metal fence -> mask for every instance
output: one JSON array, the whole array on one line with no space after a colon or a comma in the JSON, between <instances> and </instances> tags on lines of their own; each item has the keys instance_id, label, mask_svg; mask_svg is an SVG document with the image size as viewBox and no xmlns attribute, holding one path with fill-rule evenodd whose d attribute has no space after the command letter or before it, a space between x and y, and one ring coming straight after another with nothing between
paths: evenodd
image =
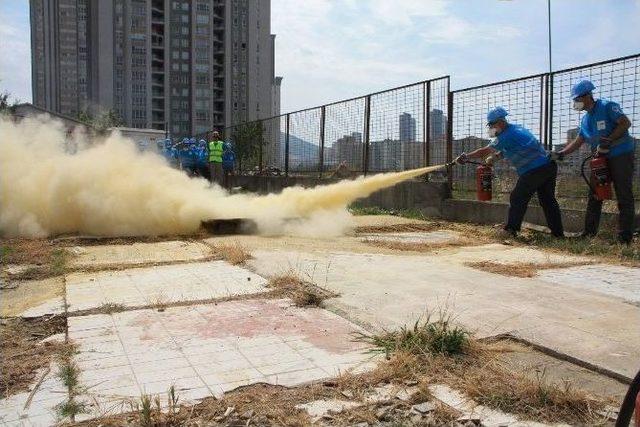
<instances>
[{"instance_id":1,"label":"metal fence","mask_svg":"<svg viewBox=\"0 0 640 427\"><path fill-rule=\"evenodd\" d=\"M457 155L489 144L485 123L486 111L500 104L510 111L510 121L528 128L547 149L558 149L576 136L581 114L571 109L570 88L580 78L589 78L597 86L595 96L617 101L635 126L631 129L632 136L640 140L640 54L583 66L451 91L449 75L442 77L253 122L245 123L224 129L225 138L233 142L236 148L239 173L298 175L305 174L328 176L346 171L352 175L402 170L449 162ZM580 166L589 149L584 147L559 165L558 192L564 207L583 207L586 189L580 178ZM429 180L448 179L456 197L475 197L474 167L452 167L446 175L430 175ZM495 199L506 200L517 176L514 169L505 161L495 165ZM640 176L640 144L636 144L635 177Z\"/></svg>"},{"instance_id":2,"label":"metal fence","mask_svg":"<svg viewBox=\"0 0 640 427\"><path fill-rule=\"evenodd\" d=\"M452 129L451 142L452 156L489 144L485 116L490 108L500 105L506 107L510 114L509 120L527 128L544 144L545 148L558 150L577 136L579 124L583 113L572 110L570 92L572 85L581 79L588 78L596 85L595 97L612 100L619 103L634 125L630 131L633 137L640 140L640 54L577 67L454 91L450 93L452 108ZM586 187L580 175L581 162L591 151L585 143L580 149L559 163L557 186L558 199L563 207L584 208L586 203ZM450 176L451 184L455 197L466 198L475 198L474 167L453 167ZM517 177L514 169L505 161L495 165L494 200L508 200L508 195ZM636 144L635 173L636 188L640 180L640 144ZM605 203L605 209L615 209L615 201ZM636 198L640 198L640 191L635 191Z\"/></svg>"},{"instance_id":3,"label":"metal fence","mask_svg":"<svg viewBox=\"0 0 640 427\"><path fill-rule=\"evenodd\" d=\"M238 161L238 174L305 175L312 174L322 176L362 174L405 170L442 162L446 154L446 139L449 77L445 76L409 85L265 119L224 128L224 139L233 143Z\"/></svg>"}]
</instances>

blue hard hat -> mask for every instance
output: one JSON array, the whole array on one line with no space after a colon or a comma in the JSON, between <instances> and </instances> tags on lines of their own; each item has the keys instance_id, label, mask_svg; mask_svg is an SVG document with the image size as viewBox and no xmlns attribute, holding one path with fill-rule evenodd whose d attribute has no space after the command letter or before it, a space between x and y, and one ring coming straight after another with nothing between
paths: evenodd
<instances>
[{"instance_id":1,"label":"blue hard hat","mask_svg":"<svg viewBox=\"0 0 640 427\"><path fill-rule=\"evenodd\" d=\"M595 89L595 85L590 81L585 79L580 81L573 86L571 90L571 95L572 99L591 93Z\"/></svg>"},{"instance_id":2,"label":"blue hard hat","mask_svg":"<svg viewBox=\"0 0 640 427\"><path fill-rule=\"evenodd\" d=\"M509 114L506 109L500 106L494 108L488 112L487 117L487 124L491 124L493 123L499 119L503 119Z\"/></svg>"},{"instance_id":3,"label":"blue hard hat","mask_svg":"<svg viewBox=\"0 0 640 427\"><path fill-rule=\"evenodd\" d=\"M199 142L199 144L204 145L206 145L206 141L204 139L200 139Z\"/></svg>"}]
</instances>

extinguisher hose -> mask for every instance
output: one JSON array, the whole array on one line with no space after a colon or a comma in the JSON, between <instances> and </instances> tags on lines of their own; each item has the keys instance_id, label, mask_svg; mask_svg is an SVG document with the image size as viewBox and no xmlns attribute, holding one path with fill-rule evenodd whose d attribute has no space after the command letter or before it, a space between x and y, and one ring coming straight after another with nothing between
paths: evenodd
<instances>
[{"instance_id":1,"label":"extinguisher hose","mask_svg":"<svg viewBox=\"0 0 640 427\"><path fill-rule=\"evenodd\" d=\"M588 155L583 161L581 165L581 170L580 168L581 175L593 195L596 195L596 192L590 181L587 177L585 173L585 164L594 157L592 156L594 155Z\"/></svg>"}]
</instances>

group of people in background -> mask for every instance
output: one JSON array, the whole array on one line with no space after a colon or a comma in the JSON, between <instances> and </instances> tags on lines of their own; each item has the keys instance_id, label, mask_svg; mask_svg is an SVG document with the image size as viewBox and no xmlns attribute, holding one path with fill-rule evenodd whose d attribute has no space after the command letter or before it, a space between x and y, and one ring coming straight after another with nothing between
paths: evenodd
<instances>
[{"instance_id":1,"label":"group of people in background","mask_svg":"<svg viewBox=\"0 0 640 427\"><path fill-rule=\"evenodd\" d=\"M594 98L595 85L590 80L582 80L573 86L570 94L574 110L583 112L577 137L561 150L547 153L538 139L526 128L507 121L508 111L502 107L497 107L488 112L487 119L488 135L495 139L488 145L457 157L456 162L463 164L474 158L485 158L486 163L490 164L503 157L513 164L519 176L518 180L510 195L508 218L504 230L507 235L515 235L519 232L531 197L536 193L548 226L554 236L561 238L564 234L560 208L555 195L557 174L557 161L561 161L585 143L589 144L593 156L605 157L615 192L619 212L618 223L618 239L620 243L631 244L635 226L635 212L633 191L634 141L629 132L631 123L617 102ZM590 190L588 198L583 237L594 237L598 231L603 202Z\"/></svg>"},{"instance_id":2,"label":"group of people in background","mask_svg":"<svg viewBox=\"0 0 640 427\"><path fill-rule=\"evenodd\" d=\"M184 171L191 176L201 176L225 188L231 188L231 177L234 171L236 157L231 143L222 141L218 132L214 131L209 136L208 142L203 139L185 138L179 141L173 141L169 138L157 142L158 151L164 156L171 165Z\"/></svg>"}]
</instances>

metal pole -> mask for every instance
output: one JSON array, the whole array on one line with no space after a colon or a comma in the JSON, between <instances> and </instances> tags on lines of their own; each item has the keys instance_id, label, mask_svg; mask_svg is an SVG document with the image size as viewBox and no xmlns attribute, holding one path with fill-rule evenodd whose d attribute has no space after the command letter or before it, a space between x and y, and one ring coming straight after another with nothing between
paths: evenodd
<instances>
[{"instance_id":1,"label":"metal pole","mask_svg":"<svg viewBox=\"0 0 640 427\"><path fill-rule=\"evenodd\" d=\"M289 140L290 118L290 114L286 114L286 123L285 144L285 177L288 177L289 171Z\"/></svg>"},{"instance_id":2,"label":"metal pole","mask_svg":"<svg viewBox=\"0 0 640 427\"><path fill-rule=\"evenodd\" d=\"M549 67L549 73L552 73L552 48L551 27L551 0L547 0L548 6L548 45Z\"/></svg>"},{"instance_id":3,"label":"metal pole","mask_svg":"<svg viewBox=\"0 0 640 427\"><path fill-rule=\"evenodd\" d=\"M424 117L425 117L423 129L424 157L424 166L430 166L430 134L431 136L430 108L431 81L429 81L424 84L423 105ZM428 175L426 175L426 176L428 180Z\"/></svg>"},{"instance_id":4,"label":"metal pole","mask_svg":"<svg viewBox=\"0 0 640 427\"><path fill-rule=\"evenodd\" d=\"M363 174L366 176L368 172L369 158L370 129L370 115L371 97L370 95L366 97L365 104L365 112L364 129L363 162Z\"/></svg>"},{"instance_id":5,"label":"metal pole","mask_svg":"<svg viewBox=\"0 0 640 427\"><path fill-rule=\"evenodd\" d=\"M264 134L264 129L262 121L258 121L257 123L258 123L260 131L260 137L258 142L259 144L259 169L260 173L262 173L264 165L263 164L263 156Z\"/></svg>"},{"instance_id":6,"label":"metal pole","mask_svg":"<svg viewBox=\"0 0 640 427\"><path fill-rule=\"evenodd\" d=\"M324 167L324 159L325 137L325 106L321 106L320 129L320 139L319 162L319 177L322 178Z\"/></svg>"},{"instance_id":7,"label":"metal pole","mask_svg":"<svg viewBox=\"0 0 640 427\"><path fill-rule=\"evenodd\" d=\"M549 149L547 137L547 99L547 80L544 76L540 76L540 124L539 131L540 137L543 142L545 149Z\"/></svg>"},{"instance_id":8,"label":"metal pole","mask_svg":"<svg viewBox=\"0 0 640 427\"><path fill-rule=\"evenodd\" d=\"M449 83L447 84L448 100L448 109L447 132L447 143L446 162L450 164L453 160L453 137L453 108L454 94L449 91ZM452 190L453 177L452 174L452 168L450 165L447 169L448 181L448 185L450 190Z\"/></svg>"}]
</instances>

